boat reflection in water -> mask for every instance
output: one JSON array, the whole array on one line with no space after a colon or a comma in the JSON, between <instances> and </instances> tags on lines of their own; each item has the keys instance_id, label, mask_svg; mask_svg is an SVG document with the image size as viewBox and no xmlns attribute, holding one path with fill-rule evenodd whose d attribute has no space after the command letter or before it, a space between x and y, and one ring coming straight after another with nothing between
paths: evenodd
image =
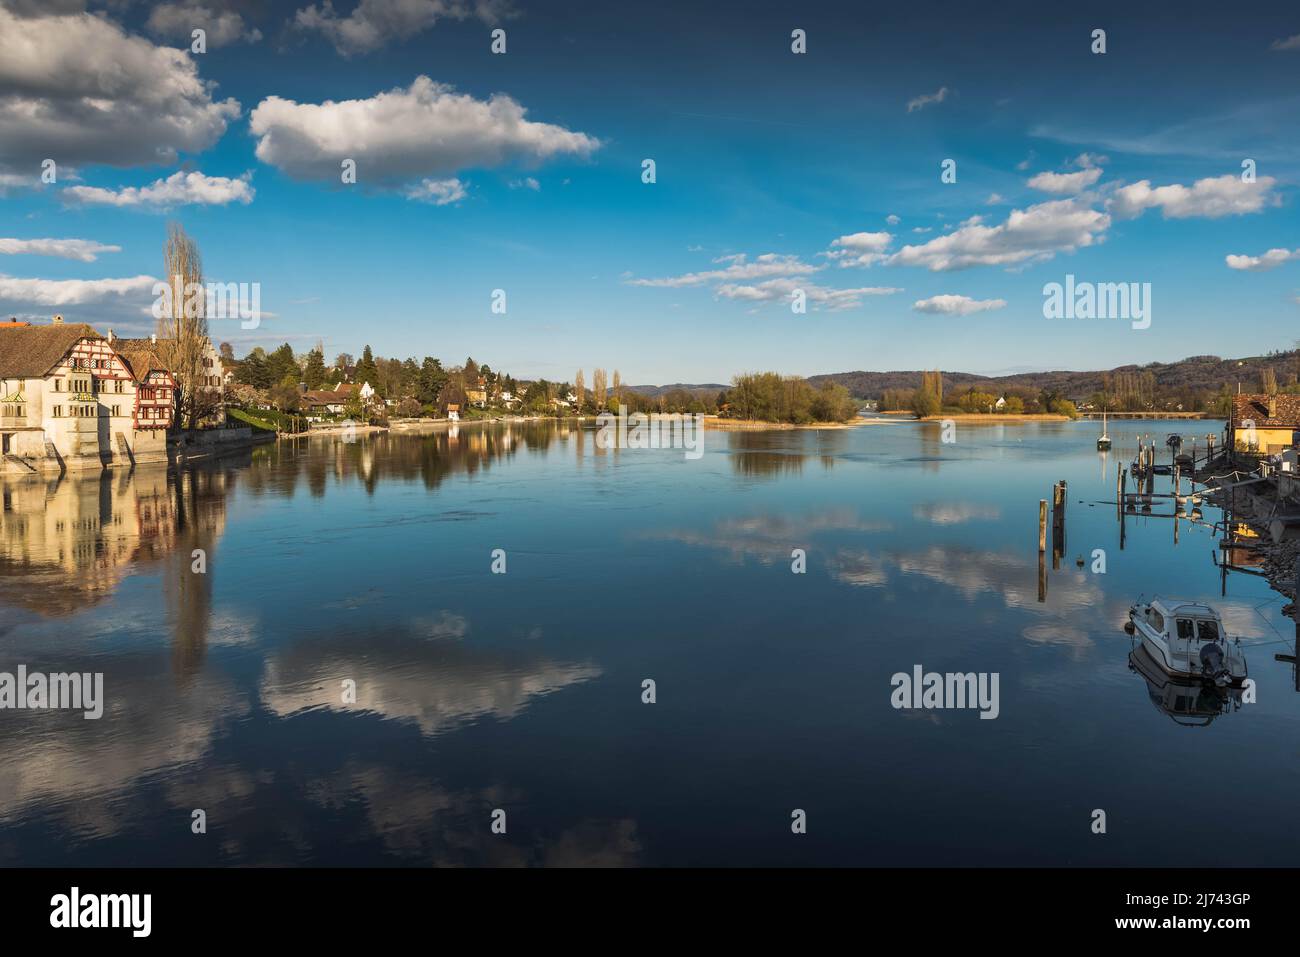
<instances>
[{"instance_id":1,"label":"boat reflection in water","mask_svg":"<svg viewBox=\"0 0 1300 957\"><path fill-rule=\"evenodd\" d=\"M1207 726L1218 716L1239 710L1242 704L1242 691L1238 688L1218 688L1213 683L1196 679L1175 678L1159 666L1142 646L1138 644L1129 655L1129 668L1145 679L1150 698L1155 707L1177 724L1192 727Z\"/></svg>"}]
</instances>

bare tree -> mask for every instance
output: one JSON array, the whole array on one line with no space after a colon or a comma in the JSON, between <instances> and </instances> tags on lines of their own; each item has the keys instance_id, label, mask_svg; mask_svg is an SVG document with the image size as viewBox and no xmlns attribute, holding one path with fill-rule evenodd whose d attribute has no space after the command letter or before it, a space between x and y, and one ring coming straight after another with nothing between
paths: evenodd
<instances>
[{"instance_id":1,"label":"bare tree","mask_svg":"<svg viewBox=\"0 0 1300 957\"><path fill-rule=\"evenodd\" d=\"M607 396L606 375L604 368L596 368L593 373L593 398L598 409L604 409Z\"/></svg>"},{"instance_id":2,"label":"bare tree","mask_svg":"<svg viewBox=\"0 0 1300 957\"><path fill-rule=\"evenodd\" d=\"M1261 373L1261 382L1262 390L1265 394L1274 395L1278 393L1278 385L1274 368L1272 367L1265 367Z\"/></svg>"},{"instance_id":3,"label":"bare tree","mask_svg":"<svg viewBox=\"0 0 1300 957\"><path fill-rule=\"evenodd\" d=\"M178 223L171 223L164 249L164 271L171 286L170 306L158 320L158 351L178 383L178 418L183 428L192 429L216 408L218 396L206 388L204 359L209 345L206 316L206 295L203 284L202 262L197 245Z\"/></svg>"},{"instance_id":4,"label":"bare tree","mask_svg":"<svg viewBox=\"0 0 1300 957\"><path fill-rule=\"evenodd\" d=\"M581 412L585 396L585 382L583 370L578 369L575 379L574 389L578 411Z\"/></svg>"},{"instance_id":5,"label":"bare tree","mask_svg":"<svg viewBox=\"0 0 1300 957\"><path fill-rule=\"evenodd\" d=\"M621 379L619 371L615 369L613 374L612 387L616 403L620 406L622 405L621 386Z\"/></svg>"}]
</instances>

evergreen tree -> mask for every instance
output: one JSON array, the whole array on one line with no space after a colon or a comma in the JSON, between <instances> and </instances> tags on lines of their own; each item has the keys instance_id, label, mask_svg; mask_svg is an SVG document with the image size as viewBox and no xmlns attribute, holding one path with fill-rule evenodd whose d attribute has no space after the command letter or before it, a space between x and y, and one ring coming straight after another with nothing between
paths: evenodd
<instances>
[{"instance_id":1,"label":"evergreen tree","mask_svg":"<svg viewBox=\"0 0 1300 957\"><path fill-rule=\"evenodd\" d=\"M306 365L304 372L304 381L308 389L319 389L325 384L327 375L323 358L323 352L319 349L315 349L308 353Z\"/></svg>"},{"instance_id":2,"label":"evergreen tree","mask_svg":"<svg viewBox=\"0 0 1300 957\"><path fill-rule=\"evenodd\" d=\"M378 369L371 348L368 344L364 347L361 360L357 363L353 379L356 384L369 383L373 388L377 388L379 384L379 378Z\"/></svg>"}]
</instances>

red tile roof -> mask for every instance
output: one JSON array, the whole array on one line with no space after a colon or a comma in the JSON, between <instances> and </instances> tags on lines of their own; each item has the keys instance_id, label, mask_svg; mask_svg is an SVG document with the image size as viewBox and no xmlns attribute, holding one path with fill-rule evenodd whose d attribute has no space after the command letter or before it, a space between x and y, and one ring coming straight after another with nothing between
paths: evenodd
<instances>
[{"instance_id":1,"label":"red tile roof","mask_svg":"<svg viewBox=\"0 0 1300 957\"><path fill-rule=\"evenodd\" d=\"M1283 395L1250 394L1233 396L1232 424L1235 428L1246 420L1252 420L1256 428L1300 428L1300 395ZM1274 403L1272 416L1270 414L1270 402Z\"/></svg>"}]
</instances>

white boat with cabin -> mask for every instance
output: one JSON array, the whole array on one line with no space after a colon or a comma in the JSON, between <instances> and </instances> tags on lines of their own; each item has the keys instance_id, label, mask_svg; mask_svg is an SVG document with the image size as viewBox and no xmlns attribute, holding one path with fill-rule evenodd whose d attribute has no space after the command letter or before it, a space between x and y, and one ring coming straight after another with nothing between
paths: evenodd
<instances>
[{"instance_id":1,"label":"white boat with cabin","mask_svg":"<svg viewBox=\"0 0 1300 957\"><path fill-rule=\"evenodd\" d=\"M1247 676L1246 660L1238 639L1229 638L1217 611L1203 603L1166 599L1156 596L1148 603L1138 602L1130 610L1126 631L1141 638L1142 645L1154 662L1172 675L1209 680L1220 686L1239 685Z\"/></svg>"}]
</instances>

